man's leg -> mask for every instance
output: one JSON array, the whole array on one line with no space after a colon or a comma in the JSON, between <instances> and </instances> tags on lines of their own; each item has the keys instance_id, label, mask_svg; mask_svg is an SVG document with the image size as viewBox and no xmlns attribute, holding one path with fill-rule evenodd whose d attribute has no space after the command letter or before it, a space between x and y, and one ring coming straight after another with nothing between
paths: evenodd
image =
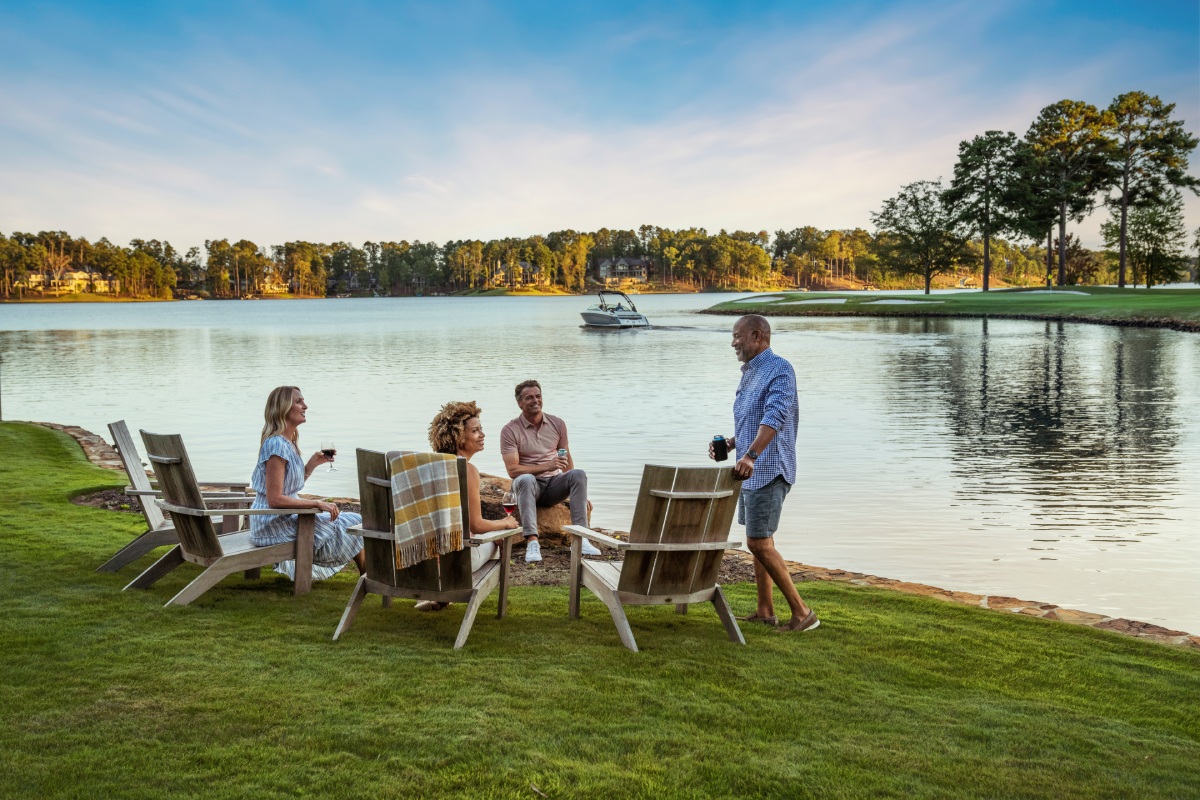
<instances>
[{"instance_id":1,"label":"man's leg","mask_svg":"<svg viewBox=\"0 0 1200 800\"><path fill-rule=\"evenodd\" d=\"M533 474L522 474L513 479L511 489L519 509L524 538L536 540L538 532L537 513L538 498L543 494L543 487Z\"/></svg>"},{"instance_id":2,"label":"man's leg","mask_svg":"<svg viewBox=\"0 0 1200 800\"><path fill-rule=\"evenodd\" d=\"M587 475L582 469L574 469L548 479L543 486L538 505L544 507L550 507L569 498L572 524L587 527L589 523L587 513ZM593 544L585 539L582 544L583 555L600 555L601 551Z\"/></svg>"},{"instance_id":3,"label":"man's leg","mask_svg":"<svg viewBox=\"0 0 1200 800\"><path fill-rule=\"evenodd\" d=\"M773 536L778 527L784 499L791 487L779 477L760 489L748 491L742 490L740 516L746 526L747 544L755 559L755 571L758 596L759 616L773 616L772 582L780 587L782 593L790 608L795 625L810 615L811 610L802 600L787 570L786 564L774 545Z\"/></svg>"}]
</instances>

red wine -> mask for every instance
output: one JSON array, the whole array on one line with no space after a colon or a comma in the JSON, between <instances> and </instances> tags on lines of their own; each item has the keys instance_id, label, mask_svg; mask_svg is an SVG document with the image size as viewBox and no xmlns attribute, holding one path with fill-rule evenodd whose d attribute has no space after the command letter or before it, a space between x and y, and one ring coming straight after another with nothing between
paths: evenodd
<instances>
[{"instance_id":1,"label":"red wine","mask_svg":"<svg viewBox=\"0 0 1200 800\"><path fill-rule=\"evenodd\" d=\"M516 509L516 505L514 502L513 504L503 503L502 507L505 513L511 515Z\"/></svg>"},{"instance_id":2,"label":"red wine","mask_svg":"<svg viewBox=\"0 0 1200 800\"><path fill-rule=\"evenodd\" d=\"M334 449L325 449L321 451L323 455L327 458L331 458L331 459L335 456L337 451Z\"/></svg>"}]
</instances>

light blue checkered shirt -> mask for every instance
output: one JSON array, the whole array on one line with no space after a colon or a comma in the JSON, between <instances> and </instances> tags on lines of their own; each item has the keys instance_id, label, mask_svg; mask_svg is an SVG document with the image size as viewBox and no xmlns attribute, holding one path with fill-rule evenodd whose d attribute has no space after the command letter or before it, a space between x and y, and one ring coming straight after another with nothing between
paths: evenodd
<instances>
[{"instance_id":1,"label":"light blue checkered shirt","mask_svg":"<svg viewBox=\"0 0 1200 800\"><path fill-rule=\"evenodd\" d=\"M780 474L788 484L794 484L796 479L796 442L798 423L798 397L794 370L791 364L768 348L742 367L742 375L733 406L735 429L736 458L740 458L746 453L757 436L759 425L766 425L776 430L776 435L756 460L753 473L742 485L743 490L760 489Z\"/></svg>"}]
</instances>

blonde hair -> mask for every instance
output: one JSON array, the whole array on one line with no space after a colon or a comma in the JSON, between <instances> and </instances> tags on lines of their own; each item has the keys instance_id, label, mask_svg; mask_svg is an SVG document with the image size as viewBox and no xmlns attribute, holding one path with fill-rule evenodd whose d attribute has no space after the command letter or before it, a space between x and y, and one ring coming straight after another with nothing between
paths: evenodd
<instances>
[{"instance_id":1,"label":"blonde hair","mask_svg":"<svg viewBox=\"0 0 1200 800\"><path fill-rule=\"evenodd\" d=\"M279 386L269 393L264 411L265 422L260 440L260 444L270 437L276 435L282 435L285 429L287 417L293 404L294 393L300 390L297 386ZM291 437L291 442L297 453L299 453L298 440L298 430Z\"/></svg>"},{"instance_id":2,"label":"blonde hair","mask_svg":"<svg viewBox=\"0 0 1200 800\"><path fill-rule=\"evenodd\" d=\"M481 411L475 402L452 402L445 403L430 424L428 434L429 442L435 452L451 454L456 454L464 436L466 424L469 419L480 416Z\"/></svg>"}]
</instances>

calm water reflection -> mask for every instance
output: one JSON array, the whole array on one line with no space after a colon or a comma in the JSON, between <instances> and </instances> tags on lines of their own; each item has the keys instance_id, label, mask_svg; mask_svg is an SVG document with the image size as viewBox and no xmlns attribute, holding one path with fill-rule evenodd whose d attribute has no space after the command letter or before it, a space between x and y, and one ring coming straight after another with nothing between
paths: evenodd
<instances>
[{"instance_id":1,"label":"calm water reflection","mask_svg":"<svg viewBox=\"0 0 1200 800\"><path fill-rule=\"evenodd\" d=\"M1173 332L1014 321L814 318L776 321L775 349L796 364L801 394L801 472L778 540L784 553L800 560L978 592L1012 594L1200 631L1199 438L1193 421L1200 407L1200 337ZM5 417L73 422L101 433L112 419L126 418L133 427L182 433L203 475L244 479L253 465L263 400L271 386L301 384L311 407L302 445L333 437L342 453L343 470L315 474L308 487L328 494L356 494L349 456L355 447L424 447L426 425L442 401L473 398L482 405L490 446L479 458L483 470L499 472L498 432L517 411L510 388L526 376L542 379L548 410L568 419L576 460L589 471L598 524L625 527L642 463L703 464L707 439L730 430L729 407L739 371L728 336L732 319L691 314L724 298L706 295L640 297L654 330L594 333L578 327L583 298L450 298L65 306L0 306Z\"/></svg>"}]
</instances>

